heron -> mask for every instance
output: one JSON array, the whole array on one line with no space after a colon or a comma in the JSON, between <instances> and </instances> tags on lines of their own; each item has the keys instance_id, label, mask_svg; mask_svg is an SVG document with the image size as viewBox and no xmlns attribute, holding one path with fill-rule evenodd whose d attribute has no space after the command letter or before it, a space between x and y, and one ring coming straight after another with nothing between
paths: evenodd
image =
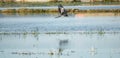
<instances>
[{"instance_id":1,"label":"heron","mask_svg":"<svg viewBox=\"0 0 120 58\"><path fill-rule=\"evenodd\" d=\"M58 6L58 11L60 15L57 17L56 18L63 16L67 17L68 15L66 10L60 3Z\"/></svg>"}]
</instances>

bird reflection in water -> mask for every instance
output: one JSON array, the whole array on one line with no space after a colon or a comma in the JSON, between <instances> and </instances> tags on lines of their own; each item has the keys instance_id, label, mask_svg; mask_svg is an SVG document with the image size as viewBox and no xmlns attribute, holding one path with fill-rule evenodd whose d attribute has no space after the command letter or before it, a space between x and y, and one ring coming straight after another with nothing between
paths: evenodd
<instances>
[{"instance_id":1,"label":"bird reflection in water","mask_svg":"<svg viewBox=\"0 0 120 58\"><path fill-rule=\"evenodd\" d=\"M58 55L62 55L63 50L66 49L66 45L67 46L69 41L67 40L69 39L65 39L63 40L59 40L59 46L58 51Z\"/></svg>"}]
</instances>

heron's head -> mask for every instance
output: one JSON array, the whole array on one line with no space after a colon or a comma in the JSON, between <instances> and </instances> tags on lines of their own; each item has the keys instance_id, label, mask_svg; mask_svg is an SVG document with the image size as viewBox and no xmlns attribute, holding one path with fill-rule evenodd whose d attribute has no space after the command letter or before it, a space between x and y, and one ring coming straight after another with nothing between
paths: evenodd
<instances>
[{"instance_id":1,"label":"heron's head","mask_svg":"<svg viewBox=\"0 0 120 58\"><path fill-rule=\"evenodd\" d=\"M62 8L64 7L60 4L59 3L58 8Z\"/></svg>"}]
</instances>

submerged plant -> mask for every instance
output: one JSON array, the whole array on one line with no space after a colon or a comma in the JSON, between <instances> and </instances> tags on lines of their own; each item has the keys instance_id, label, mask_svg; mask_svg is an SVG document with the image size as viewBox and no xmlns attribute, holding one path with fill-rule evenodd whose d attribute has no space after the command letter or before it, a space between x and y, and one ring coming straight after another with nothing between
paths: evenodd
<instances>
[{"instance_id":1,"label":"submerged plant","mask_svg":"<svg viewBox=\"0 0 120 58\"><path fill-rule=\"evenodd\" d=\"M106 33L103 31L99 31L98 34L100 35L104 35Z\"/></svg>"}]
</instances>

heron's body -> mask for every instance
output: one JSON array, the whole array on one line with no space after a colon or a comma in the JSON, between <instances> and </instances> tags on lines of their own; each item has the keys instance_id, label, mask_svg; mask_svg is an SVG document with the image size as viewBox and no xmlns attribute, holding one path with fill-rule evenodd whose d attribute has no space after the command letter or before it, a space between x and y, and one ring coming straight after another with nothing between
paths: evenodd
<instances>
[{"instance_id":1,"label":"heron's body","mask_svg":"<svg viewBox=\"0 0 120 58\"><path fill-rule=\"evenodd\" d=\"M58 10L60 14L60 16L68 16L66 9L60 4L59 6L58 4Z\"/></svg>"}]
</instances>

